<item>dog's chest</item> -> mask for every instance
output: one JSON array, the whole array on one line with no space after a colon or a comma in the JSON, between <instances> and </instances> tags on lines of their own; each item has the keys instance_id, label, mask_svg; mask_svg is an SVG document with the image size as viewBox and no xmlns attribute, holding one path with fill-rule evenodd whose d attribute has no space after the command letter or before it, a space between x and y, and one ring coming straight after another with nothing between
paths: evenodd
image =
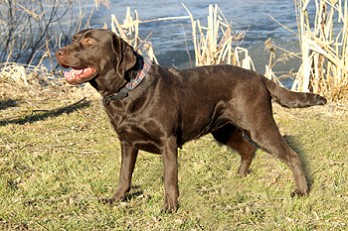
<instances>
[{"instance_id":1,"label":"dog's chest","mask_svg":"<svg viewBox=\"0 0 348 231\"><path fill-rule=\"evenodd\" d=\"M130 144L138 149L154 153L160 153L161 148L163 145L163 136L164 138L166 133L166 129L162 124L158 122L158 119L151 117L140 116L135 114L118 114L113 112L107 111L110 121L114 128L120 139L126 141Z\"/></svg>"}]
</instances>

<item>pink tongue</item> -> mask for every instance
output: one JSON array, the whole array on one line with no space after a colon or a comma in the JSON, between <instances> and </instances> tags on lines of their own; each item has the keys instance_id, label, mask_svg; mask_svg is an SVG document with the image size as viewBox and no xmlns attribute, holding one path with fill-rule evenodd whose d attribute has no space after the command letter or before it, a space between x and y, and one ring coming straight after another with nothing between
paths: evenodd
<instances>
[{"instance_id":1,"label":"pink tongue","mask_svg":"<svg viewBox=\"0 0 348 231\"><path fill-rule=\"evenodd\" d=\"M64 76L67 82L71 84L77 84L88 81L91 76L95 73L95 69L90 67L86 67L88 68L78 69L71 69L70 71L66 72L64 72Z\"/></svg>"},{"instance_id":2,"label":"pink tongue","mask_svg":"<svg viewBox=\"0 0 348 231\"><path fill-rule=\"evenodd\" d=\"M64 72L64 76L66 79L70 79L74 78L74 77L79 75L83 73L84 69L77 70L75 69L71 69L70 71L66 72Z\"/></svg>"}]
</instances>

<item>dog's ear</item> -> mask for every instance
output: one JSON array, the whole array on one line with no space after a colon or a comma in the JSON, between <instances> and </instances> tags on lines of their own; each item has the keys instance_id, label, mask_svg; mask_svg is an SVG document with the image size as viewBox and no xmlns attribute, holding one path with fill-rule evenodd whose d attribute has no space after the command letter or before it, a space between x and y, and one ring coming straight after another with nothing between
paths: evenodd
<instances>
[{"instance_id":1,"label":"dog's ear","mask_svg":"<svg viewBox=\"0 0 348 231\"><path fill-rule=\"evenodd\" d=\"M116 73L120 76L118 77L124 78L126 72L133 68L135 65L137 61L137 57L135 52L133 48L126 42L121 38L118 38L113 32L113 49L116 56Z\"/></svg>"}]
</instances>

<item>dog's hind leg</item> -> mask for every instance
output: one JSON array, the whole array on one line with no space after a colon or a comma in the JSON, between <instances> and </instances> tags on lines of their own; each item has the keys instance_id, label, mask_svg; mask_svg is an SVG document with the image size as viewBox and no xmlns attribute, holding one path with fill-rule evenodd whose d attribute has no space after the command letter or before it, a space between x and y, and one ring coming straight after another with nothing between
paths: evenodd
<instances>
[{"instance_id":1,"label":"dog's hind leg","mask_svg":"<svg viewBox=\"0 0 348 231\"><path fill-rule=\"evenodd\" d=\"M243 121L238 125L250 132L251 139L259 145L259 147L286 163L292 171L296 185L296 189L294 193L300 195L304 195L308 194L308 187L302 165L302 161L297 153L291 149L281 135L272 115L267 113L262 114L260 113L256 115L251 113L243 118Z\"/></svg>"},{"instance_id":2,"label":"dog's hind leg","mask_svg":"<svg viewBox=\"0 0 348 231\"><path fill-rule=\"evenodd\" d=\"M253 144L252 144L245 139L241 130L232 125L229 124L213 132L212 133L213 137L219 142L228 146L233 149L237 151L241 157L241 163L239 167L237 172L241 177L245 177L246 175L250 173L250 168L249 170L253 158L255 154L256 149Z\"/></svg>"}]
</instances>

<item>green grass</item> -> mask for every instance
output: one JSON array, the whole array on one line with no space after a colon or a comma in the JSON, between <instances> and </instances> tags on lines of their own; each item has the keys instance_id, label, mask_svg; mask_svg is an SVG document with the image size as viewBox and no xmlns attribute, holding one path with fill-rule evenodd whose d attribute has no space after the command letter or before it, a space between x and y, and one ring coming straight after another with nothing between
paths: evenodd
<instances>
[{"instance_id":1,"label":"green grass","mask_svg":"<svg viewBox=\"0 0 348 231\"><path fill-rule=\"evenodd\" d=\"M329 113L329 107L289 110L276 106L274 110L276 119L289 144L302 156L312 187L310 196L302 198L291 198L290 193L295 188L290 170L282 162L259 150L251 166L252 172L248 177L241 179L235 174L239 164L239 156L234 152L214 142L211 136L206 136L198 140L187 143L179 153L179 170L180 208L178 212L173 214L165 214L161 212L163 205L163 168L160 156L141 152L138 159L133 179L133 184L128 201L110 206L99 203L98 199L111 196L117 184L120 160L120 148L116 135L110 125L99 100L95 99L66 108L63 107L74 102L82 97L75 94L59 94L59 97L34 99L26 98L16 99L0 98L1 109L0 114L0 230L257 230L348 230L348 170L347 166L348 120L344 114Z\"/></svg>"}]
</instances>

